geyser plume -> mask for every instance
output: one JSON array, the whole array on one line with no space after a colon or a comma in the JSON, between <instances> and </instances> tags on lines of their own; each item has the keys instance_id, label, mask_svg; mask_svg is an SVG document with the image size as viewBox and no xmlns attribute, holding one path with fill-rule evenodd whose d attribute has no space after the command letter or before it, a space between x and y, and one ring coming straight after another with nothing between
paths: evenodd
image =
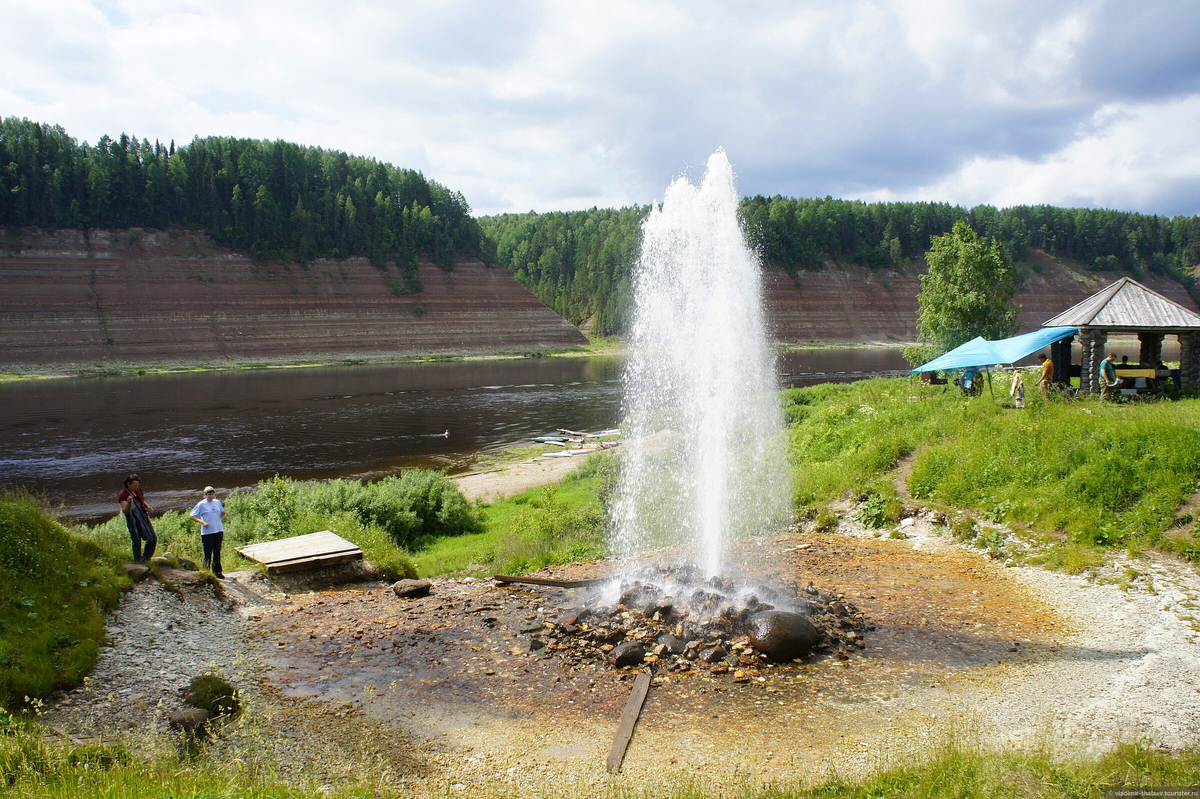
<instances>
[{"instance_id":1,"label":"geyser plume","mask_svg":"<svg viewBox=\"0 0 1200 799\"><path fill-rule=\"evenodd\" d=\"M768 349L758 259L747 246L737 216L738 201L732 167L722 149L708 159L706 176L698 187L681 177L668 186L662 205L654 207L643 224L643 240L633 275L634 310L625 383L623 431L628 442L619 484L614 516L614 552L628 560L651 547L684 546L707 576L719 575L725 567L726 542L731 538L780 530L788 512L790 491L773 356Z\"/></svg>"}]
</instances>

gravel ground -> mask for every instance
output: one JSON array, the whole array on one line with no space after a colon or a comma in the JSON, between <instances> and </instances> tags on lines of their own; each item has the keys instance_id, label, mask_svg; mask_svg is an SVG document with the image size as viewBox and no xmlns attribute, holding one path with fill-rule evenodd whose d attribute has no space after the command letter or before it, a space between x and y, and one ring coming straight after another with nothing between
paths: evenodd
<instances>
[{"instance_id":1,"label":"gravel ground","mask_svg":"<svg viewBox=\"0 0 1200 799\"><path fill-rule=\"evenodd\" d=\"M1007 570L1069 618L1075 634L1063 638L1064 656L1014 674L1000 705L991 707L990 720L1011 743L1029 746L1050 731L1059 738L1081 744L1092 755L1122 741L1142 740L1170 750L1200 743L1200 627L1195 616L1200 600L1200 577L1192 566L1179 559L1153 553L1135 560L1118 553L1101 570L1075 576L1029 567L1015 567ZM912 525L908 534L914 548L950 547L926 518Z\"/></svg>"},{"instance_id":2,"label":"gravel ground","mask_svg":"<svg viewBox=\"0 0 1200 799\"><path fill-rule=\"evenodd\" d=\"M701 780L707 789L736 792L747 786L860 774L927 748L953 734L990 745L1049 748L1064 755L1090 755L1123 741L1141 740L1170 750L1200 742L1200 661L1195 618L1200 579L1190 565L1159 556L1130 560L1120 557L1094 574L1072 576L1004 563L952 542L931 514L919 514L901 528L904 540L882 538L856 524L847 507L835 534L797 532L747 547L749 559L828 588L837 585L881 627L866 651L848 663L817 661L749 688L673 678L653 688L620 776L606 774L603 765L628 687L619 674L591 667L559 672L544 655L521 651L517 629L504 639L505 612L520 620L553 616L530 592L504 594L488 581L447 581L434 587L438 602L407 621L413 643L377 630L382 620L405 626L394 597L380 585L287 597L248 574L238 579L261 599L233 586L224 600L206 586L181 585L179 593L144 583L126 597L110 619L110 639L89 682L47 709L46 721L75 735L164 733L163 715L179 705L187 680L215 665L243 689L252 712L224 739L231 752L258 751L290 778L334 782L373 773L380 782L407 785L418 795L492 790L535 795L577 787L586 793L606 785L639 788ZM334 657L287 660L324 639ZM364 629L389 645L370 650L347 639ZM457 641L455 624L478 625L471 641ZM490 605L506 608L495 625L484 624ZM439 628L446 630L437 651L422 649ZM385 697L375 690L394 678L400 685ZM560 575L575 576L599 565L560 569ZM448 641L464 651L464 657L447 656Z\"/></svg>"}]
</instances>

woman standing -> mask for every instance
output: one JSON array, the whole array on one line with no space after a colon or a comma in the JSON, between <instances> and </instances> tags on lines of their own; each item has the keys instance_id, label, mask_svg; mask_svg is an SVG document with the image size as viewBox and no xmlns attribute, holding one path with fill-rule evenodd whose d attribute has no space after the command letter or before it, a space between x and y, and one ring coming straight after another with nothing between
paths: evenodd
<instances>
[{"instance_id":1,"label":"woman standing","mask_svg":"<svg viewBox=\"0 0 1200 799\"><path fill-rule=\"evenodd\" d=\"M130 474L124 481L124 488L118 493L118 501L126 521L131 538L133 558L135 562L146 562L153 556L156 546L157 538L149 517L153 510L147 503L141 487L140 477L136 474Z\"/></svg>"},{"instance_id":2,"label":"woman standing","mask_svg":"<svg viewBox=\"0 0 1200 799\"><path fill-rule=\"evenodd\" d=\"M223 525L223 518L225 514L223 503L215 498L215 489L211 485L204 488L204 497L190 513L190 517L201 524L201 537L203 549L203 561L205 568L209 568L218 579L224 579L220 556L224 530Z\"/></svg>"}]
</instances>

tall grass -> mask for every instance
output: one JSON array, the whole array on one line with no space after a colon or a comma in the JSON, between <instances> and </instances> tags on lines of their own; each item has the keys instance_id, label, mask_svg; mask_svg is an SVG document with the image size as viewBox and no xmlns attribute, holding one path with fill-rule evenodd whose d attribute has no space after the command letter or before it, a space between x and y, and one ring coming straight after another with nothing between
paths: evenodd
<instances>
[{"instance_id":1,"label":"tall grass","mask_svg":"<svg viewBox=\"0 0 1200 799\"><path fill-rule=\"evenodd\" d=\"M478 511L468 503L451 479L438 472L416 469L372 483L350 480L305 483L279 476L262 482L251 491L235 493L226 499L225 548L232 559L234 549L253 543L329 530L358 545L383 577L390 579L416 575L406 551L437 539L474 533L482 529ZM199 528L184 512L168 512L154 520L161 553L168 551L199 562L202 558ZM94 537L114 545L129 538L120 516L93 529Z\"/></svg>"},{"instance_id":2,"label":"tall grass","mask_svg":"<svg viewBox=\"0 0 1200 799\"><path fill-rule=\"evenodd\" d=\"M64 527L34 499L24 494L0 493L0 709L23 706L27 697L35 698L79 684L94 664L104 633L104 611L114 606L128 580L119 569L120 553L80 536Z\"/></svg>"},{"instance_id":3,"label":"tall grass","mask_svg":"<svg viewBox=\"0 0 1200 799\"><path fill-rule=\"evenodd\" d=\"M914 496L977 511L991 520L1020 523L1047 533L1063 533L1082 545L1170 548L1200 561L1200 545L1190 536L1168 535L1181 504L1200 487L1200 400L1191 400L1106 404L1094 399L1044 401L1035 396L1024 410L1007 407L987 395L968 399L959 393L925 386L905 377L785 391L785 409L792 423L790 457L794 466L797 506L814 506L851 492L865 491L885 480L903 456L916 452L909 487Z\"/></svg>"},{"instance_id":4,"label":"tall grass","mask_svg":"<svg viewBox=\"0 0 1200 799\"><path fill-rule=\"evenodd\" d=\"M612 452L588 455L584 465L557 484L533 490L480 508L484 533L439 539L412 555L421 576L435 576L444 574L477 576L499 573L523 573L551 565L596 559L607 554L606 534L607 502L615 484L618 459Z\"/></svg>"}]
</instances>

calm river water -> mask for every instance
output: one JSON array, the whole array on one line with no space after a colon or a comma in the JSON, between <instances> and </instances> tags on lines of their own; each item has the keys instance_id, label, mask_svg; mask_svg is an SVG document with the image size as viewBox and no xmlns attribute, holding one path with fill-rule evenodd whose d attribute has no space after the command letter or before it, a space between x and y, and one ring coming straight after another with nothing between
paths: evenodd
<instances>
[{"instance_id":1,"label":"calm river water","mask_svg":"<svg viewBox=\"0 0 1200 799\"><path fill-rule=\"evenodd\" d=\"M277 473L299 478L380 477L415 465L457 470L475 453L527 444L532 436L562 428L588 430L616 426L620 418L622 358L556 358L245 371L103 379L61 379L0 385L0 484L25 486L79 519L94 520L116 513L115 496L127 471L138 471L155 510L190 506L208 482L224 490L253 484ZM907 368L898 349L829 349L787 353L779 359L780 383L791 386L847 381Z\"/></svg>"}]
</instances>

